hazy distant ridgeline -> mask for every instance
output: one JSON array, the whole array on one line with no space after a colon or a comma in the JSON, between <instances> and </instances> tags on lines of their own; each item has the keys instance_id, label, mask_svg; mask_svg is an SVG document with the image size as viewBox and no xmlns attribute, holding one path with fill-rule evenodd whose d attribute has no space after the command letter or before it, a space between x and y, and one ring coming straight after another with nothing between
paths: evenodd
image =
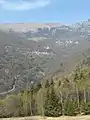
<instances>
[{"instance_id":1,"label":"hazy distant ridgeline","mask_svg":"<svg viewBox=\"0 0 90 120\"><path fill-rule=\"evenodd\" d=\"M55 40L58 39L65 40L69 39L70 41L70 39L74 40L79 39L77 40L88 39L90 38L90 21L88 20L89 21L85 21L78 23L68 25L70 24L51 23L32 23L34 22L30 23L17 23L7 24L9 23L5 24L0 24L0 29L7 32L8 31L13 32L11 31L15 32L22 33L22 36L26 37L26 39L30 39L32 36L37 38L38 37L46 37L51 38Z\"/></svg>"},{"instance_id":2,"label":"hazy distant ridgeline","mask_svg":"<svg viewBox=\"0 0 90 120\"><path fill-rule=\"evenodd\" d=\"M25 32L26 32L31 29L35 30L39 28L48 28L55 27L61 25L58 23L45 23L47 24L39 23L14 23L10 24L6 23L8 24L0 24L0 29L5 30L10 30L11 29L17 32L22 32L20 31Z\"/></svg>"}]
</instances>

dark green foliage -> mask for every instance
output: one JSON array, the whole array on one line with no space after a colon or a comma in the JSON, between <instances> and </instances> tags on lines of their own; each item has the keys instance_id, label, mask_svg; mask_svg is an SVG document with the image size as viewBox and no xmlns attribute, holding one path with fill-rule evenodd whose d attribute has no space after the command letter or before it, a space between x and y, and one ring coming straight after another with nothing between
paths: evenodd
<instances>
[{"instance_id":1,"label":"dark green foliage","mask_svg":"<svg viewBox=\"0 0 90 120\"><path fill-rule=\"evenodd\" d=\"M30 93L33 94L34 92L34 85L32 84L30 88Z\"/></svg>"},{"instance_id":2,"label":"dark green foliage","mask_svg":"<svg viewBox=\"0 0 90 120\"><path fill-rule=\"evenodd\" d=\"M65 80L68 84L69 82L68 78L67 77Z\"/></svg>"},{"instance_id":3,"label":"dark green foliage","mask_svg":"<svg viewBox=\"0 0 90 120\"><path fill-rule=\"evenodd\" d=\"M58 86L59 88L61 85L61 81L59 81Z\"/></svg>"},{"instance_id":4,"label":"dark green foliage","mask_svg":"<svg viewBox=\"0 0 90 120\"><path fill-rule=\"evenodd\" d=\"M34 90L36 92L38 92L42 87L41 83L39 82L35 85Z\"/></svg>"},{"instance_id":5,"label":"dark green foliage","mask_svg":"<svg viewBox=\"0 0 90 120\"><path fill-rule=\"evenodd\" d=\"M44 111L46 116L50 116L57 117L61 115L61 104L59 100L59 98L56 94L54 89L52 86L50 94L48 90L47 93L47 97L45 101L45 111Z\"/></svg>"},{"instance_id":6,"label":"dark green foliage","mask_svg":"<svg viewBox=\"0 0 90 120\"><path fill-rule=\"evenodd\" d=\"M75 83L78 79L78 76L77 71L74 76L74 81Z\"/></svg>"},{"instance_id":7,"label":"dark green foliage","mask_svg":"<svg viewBox=\"0 0 90 120\"><path fill-rule=\"evenodd\" d=\"M53 86L54 85L54 81L52 77L51 80L50 85Z\"/></svg>"},{"instance_id":8,"label":"dark green foliage","mask_svg":"<svg viewBox=\"0 0 90 120\"><path fill-rule=\"evenodd\" d=\"M82 112L86 115L90 114L90 102L85 103L87 104L83 103L82 103L81 107L82 105Z\"/></svg>"},{"instance_id":9,"label":"dark green foliage","mask_svg":"<svg viewBox=\"0 0 90 120\"><path fill-rule=\"evenodd\" d=\"M64 109L65 115L72 116L76 115L78 111L78 110L77 107L78 109L77 102L73 101L69 101L67 100L64 104Z\"/></svg>"},{"instance_id":10,"label":"dark green foliage","mask_svg":"<svg viewBox=\"0 0 90 120\"><path fill-rule=\"evenodd\" d=\"M48 80L46 80L45 84L45 88L48 88L50 85Z\"/></svg>"}]
</instances>

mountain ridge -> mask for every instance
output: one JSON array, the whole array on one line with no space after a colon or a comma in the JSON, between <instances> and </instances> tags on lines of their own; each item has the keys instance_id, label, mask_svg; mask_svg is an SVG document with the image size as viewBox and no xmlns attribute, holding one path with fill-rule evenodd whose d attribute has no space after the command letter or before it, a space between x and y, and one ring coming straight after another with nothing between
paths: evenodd
<instances>
[{"instance_id":1,"label":"mountain ridge","mask_svg":"<svg viewBox=\"0 0 90 120\"><path fill-rule=\"evenodd\" d=\"M46 37L53 38L51 37L58 38L66 38L66 40L69 36L69 39L76 37L79 39L81 38L82 39L84 37L88 37L89 34L90 36L90 20L86 20L88 21L79 22L74 24L69 24L53 23L33 23L35 22L29 23L18 23L0 24L0 29L5 32L11 32L22 33L22 36L29 38L32 37Z\"/></svg>"}]
</instances>

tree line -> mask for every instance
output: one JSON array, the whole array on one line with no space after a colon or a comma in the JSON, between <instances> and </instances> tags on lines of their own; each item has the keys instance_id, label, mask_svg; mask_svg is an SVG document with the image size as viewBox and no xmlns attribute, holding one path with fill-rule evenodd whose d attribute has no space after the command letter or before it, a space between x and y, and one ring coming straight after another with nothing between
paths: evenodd
<instances>
[{"instance_id":1,"label":"tree line","mask_svg":"<svg viewBox=\"0 0 90 120\"><path fill-rule=\"evenodd\" d=\"M18 117L31 116L35 116L39 115L43 116L56 117L64 115L73 116L80 114L90 114L90 68L85 66L79 66L81 67L77 67L76 69L70 76L55 80L55 78L51 78L48 80L43 81L39 82L36 84L32 84L28 90L20 91L19 93L12 95L8 95L4 98L0 100L0 117Z\"/></svg>"}]
</instances>

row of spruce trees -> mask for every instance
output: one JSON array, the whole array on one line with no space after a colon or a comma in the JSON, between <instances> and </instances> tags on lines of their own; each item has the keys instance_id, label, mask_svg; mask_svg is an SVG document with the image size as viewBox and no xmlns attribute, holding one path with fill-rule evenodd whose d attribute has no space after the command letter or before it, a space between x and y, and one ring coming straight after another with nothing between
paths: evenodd
<instances>
[{"instance_id":1,"label":"row of spruce trees","mask_svg":"<svg viewBox=\"0 0 90 120\"><path fill-rule=\"evenodd\" d=\"M39 82L36 84L32 84L28 90L22 91L17 94L12 95L8 95L4 98L0 100L0 117L14 117L35 116L39 116L37 115L44 116L48 116L57 117L63 115L74 116L80 114L90 114L90 68L86 66L79 66L70 76L69 74L68 78L66 77L59 79L61 78L54 79L56 78L51 78L50 80L42 81L44 82Z\"/></svg>"}]
</instances>

